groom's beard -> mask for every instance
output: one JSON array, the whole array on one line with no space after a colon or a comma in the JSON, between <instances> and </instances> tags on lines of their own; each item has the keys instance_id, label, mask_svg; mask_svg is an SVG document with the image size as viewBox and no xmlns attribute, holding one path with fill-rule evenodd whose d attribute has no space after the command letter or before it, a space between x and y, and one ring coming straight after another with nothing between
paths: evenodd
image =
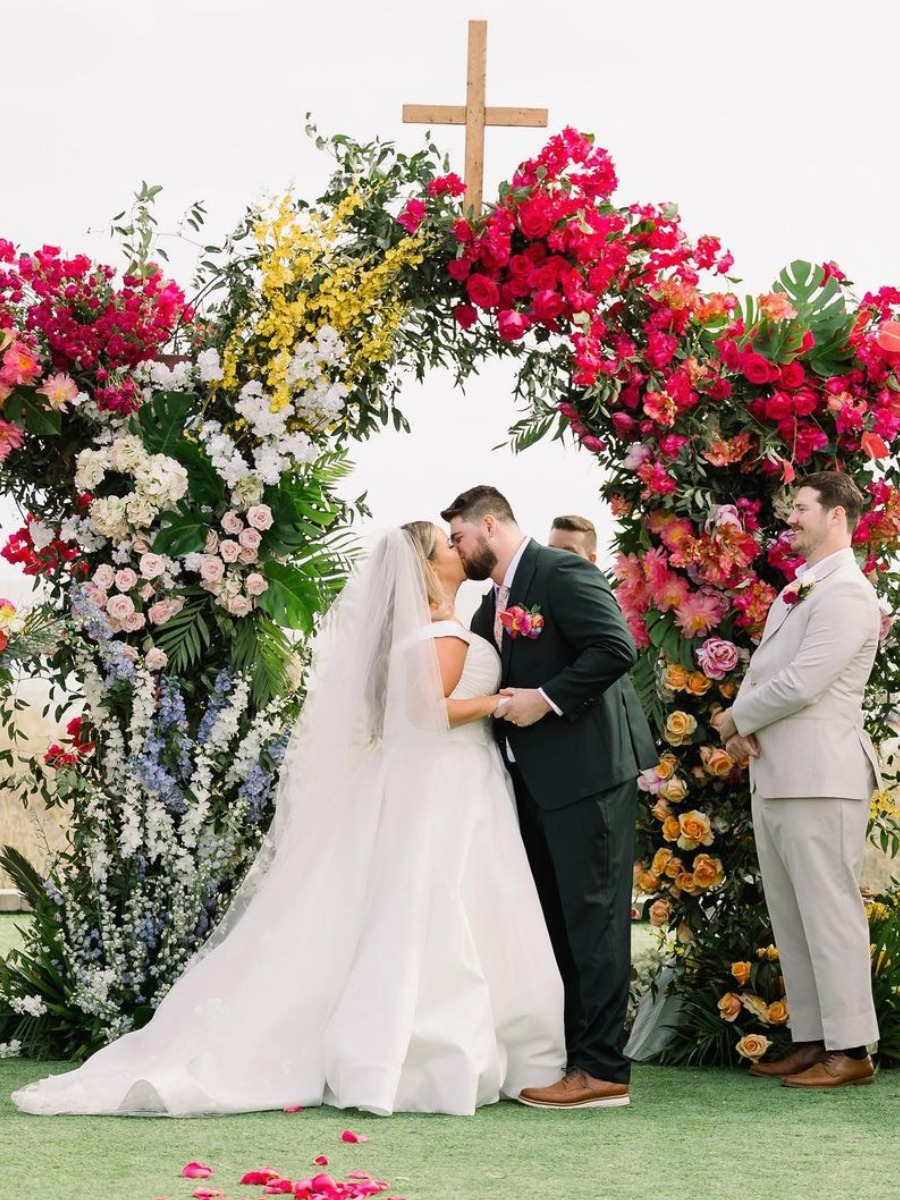
<instances>
[{"instance_id":1,"label":"groom's beard","mask_svg":"<svg viewBox=\"0 0 900 1200\"><path fill-rule=\"evenodd\" d=\"M483 537L479 542L477 550L463 561L463 568L468 579L476 581L483 581L489 578L498 561L497 556Z\"/></svg>"}]
</instances>

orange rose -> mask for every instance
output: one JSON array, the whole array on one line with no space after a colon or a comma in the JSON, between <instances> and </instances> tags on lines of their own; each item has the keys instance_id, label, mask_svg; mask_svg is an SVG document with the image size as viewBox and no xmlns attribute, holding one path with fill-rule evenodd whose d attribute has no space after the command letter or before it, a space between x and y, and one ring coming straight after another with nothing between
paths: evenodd
<instances>
[{"instance_id":1,"label":"orange rose","mask_svg":"<svg viewBox=\"0 0 900 1200\"><path fill-rule=\"evenodd\" d=\"M768 1019L770 1024L774 1026L781 1026L787 1023L789 1015L787 1005L783 1002L779 1001L775 1001L768 1006Z\"/></svg>"},{"instance_id":2,"label":"orange rose","mask_svg":"<svg viewBox=\"0 0 900 1200\"><path fill-rule=\"evenodd\" d=\"M696 882L702 889L718 887L724 880L725 876L722 862L719 858L701 853L695 857L692 869Z\"/></svg>"},{"instance_id":3,"label":"orange rose","mask_svg":"<svg viewBox=\"0 0 900 1200\"><path fill-rule=\"evenodd\" d=\"M680 835L677 840L679 847L685 850L695 849L699 845L711 845L714 840L708 816L696 810L692 810L678 817Z\"/></svg>"},{"instance_id":4,"label":"orange rose","mask_svg":"<svg viewBox=\"0 0 900 1200\"><path fill-rule=\"evenodd\" d=\"M663 735L665 740L672 746L679 746L688 742L697 728L697 720L690 714L676 709L668 715Z\"/></svg>"},{"instance_id":5,"label":"orange rose","mask_svg":"<svg viewBox=\"0 0 900 1200\"><path fill-rule=\"evenodd\" d=\"M670 752L665 752L661 757L656 769L656 773L658 778L665 781L671 778L678 766L678 760L676 756Z\"/></svg>"},{"instance_id":6,"label":"orange rose","mask_svg":"<svg viewBox=\"0 0 900 1200\"><path fill-rule=\"evenodd\" d=\"M683 862L681 858L673 855L667 864L664 874L669 878L674 879L683 871Z\"/></svg>"},{"instance_id":7,"label":"orange rose","mask_svg":"<svg viewBox=\"0 0 900 1200\"><path fill-rule=\"evenodd\" d=\"M662 876L666 869L667 865L673 856L673 852L667 848L660 848L655 854L649 870L658 876Z\"/></svg>"},{"instance_id":8,"label":"orange rose","mask_svg":"<svg viewBox=\"0 0 900 1200\"><path fill-rule=\"evenodd\" d=\"M698 895L702 889L697 884L692 873L687 871L683 871L675 878L675 884L681 891L689 895L694 896Z\"/></svg>"},{"instance_id":9,"label":"orange rose","mask_svg":"<svg viewBox=\"0 0 900 1200\"><path fill-rule=\"evenodd\" d=\"M683 801L687 795L689 790L686 782L680 776L666 781L659 787L659 793L663 798L671 803L679 803Z\"/></svg>"},{"instance_id":10,"label":"orange rose","mask_svg":"<svg viewBox=\"0 0 900 1200\"><path fill-rule=\"evenodd\" d=\"M671 915L671 906L668 900L664 899L658 899L651 904L648 913L649 921L652 926L657 927L661 927L667 925Z\"/></svg>"},{"instance_id":11,"label":"orange rose","mask_svg":"<svg viewBox=\"0 0 900 1200\"><path fill-rule=\"evenodd\" d=\"M741 997L744 1008L763 1024L769 1025L768 1008L767 1003L760 997L754 993L745 992Z\"/></svg>"},{"instance_id":12,"label":"orange rose","mask_svg":"<svg viewBox=\"0 0 900 1200\"><path fill-rule=\"evenodd\" d=\"M674 816L670 816L665 819L662 828L662 835L665 840L670 842L674 842L678 840L681 832L680 819Z\"/></svg>"},{"instance_id":13,"label":"orange rose","mask_svg":"<svg viewBox=\"0 0 900 1200\"><path fill-rule=\"evenodd\" d=\"M729 753L722 748L705 745L700 747L700 754L704 769L708 775L718 778L724 778L730 775L735 765L735 761Z\"/></svg>"},{"instance_id":14,"label":"orange rose","mask_svg":"<svg viewBox=\"0 0 900 1200\"><path fill-rule=\"evenodd\" d=\"M730 700L734 698L737 693L737 685L731 681L723 681L718 684L720 694L726 699Z\"/></svg>"},{"instance_id":15,"label":"orange rose","mask_svg":"<svg viewBox=\"0 0 900 1200\"><path fill-rule=\"evenodd\" d=\"M649 871L641 871L636 879L637 890L646 894L652 894L658 890L660 881L658 876Z\"/></svg>"},{"instance_id":16,"label":"orange rose","mask_svg":"<svg viewBox=\"0 0 900 1200\"><path fill-rule=\"evenodd\" d=\"M749 1034L740 1039L735 1047L739 1055L754 1062L758 1061L764 1055L771 1045L770 1040L763 1035Z\"/></svg>"},{"instance_id":17,"label":"orange rose","mask_svg":"<svg viewBox=\"0 0 900 1200\"><path fill-rule=\"evenodd\" d=\"M720 1017L727 1022L734 1022L740 1014L742 1010L741 998L733 992L726 992L719 1000L717 1005Z\"/></svg>"},{"instance_id":18,"label":"orange rose","mask_svg":"<svg viewBox=\"0 0 900 1200\"><path fill-rule=\"evenodd\" d=\"M745 961L733 962L731 968L731 973L733 977L740 986L745 986L749 980L751 972L751 964Z\"/></svg>"},{"instance_id":19,"label":"orange rose","mask_svg":"<svg viewBox=\"0 0 900 1200\"><path fill-rule=\"evenodd\" d=\"M690 672L682 666L678 664L672 664L666 670L663 677L663 681L666 687L674 691L681 690L685 688Z\"/></svg>"},{"instance_id":20,"label":"orange rose","mask_svg":"<svg viewBox=\"0 0 900 1200\"><path fill-rule=\"evenodd\" d=\"M712 685L712 680L700 672L691 672L688 677L684 685L684 689L688 694L696 696L702 696L709 690Z\"/></svg>"},{"instance_id":21,"label":"orange rose","mask_svg":"<svg viewBox=\"0 0 900 1200\"><path fill-rule=\"evenodd\" d=\"M661 822L665 822L666 819L672 815L669 803L665 797L658 797L650 810L652 816Z\"/></svg>"}]
</instances>

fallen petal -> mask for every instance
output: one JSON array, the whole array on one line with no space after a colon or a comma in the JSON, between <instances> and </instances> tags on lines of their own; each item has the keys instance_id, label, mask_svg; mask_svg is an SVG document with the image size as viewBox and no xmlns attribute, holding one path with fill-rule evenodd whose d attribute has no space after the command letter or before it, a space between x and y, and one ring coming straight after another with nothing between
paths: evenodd
<instances>
[{"instance_id":1,"label":"fallen petal","mask_svg":"<svg viewBox=\"0 0 900 1200\"><path fill-rule=\"evenodd\" d=\"M314 1165L323 1166L329 1165L329 1158L325 1155L320 1155L313 1159Z\"/></svg>"},{"instance_id":2,"label":"fallen petal","mask_svg":"<svg viewBox=\"0 0 900 1200\"><path fill-rule=\"evenodd\" d=\"M283 1112L288 1113L295 1113L304 1111L305 1106L299 1105L294 1105L292 1106L286 1106L283 1108Z\"/></svg>"},{"instance_id":3,"label":"fallen petal","mask_svg":"<svg viewBox=\"0 0 900 1200\"><path fill-rule=\"evenodd\" d=\"M208 1178L214 1174L213 1169L198 1162L190 1162L182 1169L181 1174L183 1178Z\"/></svg>"},{"instance_id":4,"label":"fallen petal","mask_svg":"<svg viewBox=\"0 0 900 1200\"><path fill-rule=\"evenodd\" d=\"M264 1185L270 1182L281 1178L280 1172L271 1167L267 1167L256 1171L252 1171L245 1173L239 1181L241 1184Z\"/></svg>"},{"instance_id":5,"label":"fallen petal","mask_svg":"<svg viewBox=\"0 0 900 1200\"><path fill-rule=\"evenodd\" d=\"M224 1196L223 1190L213 1189L198 1188L193 1191L192 1195L198 1200L216 1200L216 1198Z\"/></svg>"},{"instance_id":6,"label":"fallen petal","mask_svg":"<svg viewBox=\"0 0 900 1200\"><path fill-rule=\"evenodd\" d=\"M358 1134L350 1130L344 1130L341 1135L342 1141L346 1143L363 1143L368 1141L368 1135Z\"/></svg>"},{"instance_id":7,"label":"fallen petal","mask_svg":"<svg viewBox=\"0 0 900 1200\"><path fill-rule=\"evenodd\" d=\"M356 1169L347 1173L347 1179L353 1179L370 1180L372 1175L360 1169Z\"/></svg>"}]
</instances>

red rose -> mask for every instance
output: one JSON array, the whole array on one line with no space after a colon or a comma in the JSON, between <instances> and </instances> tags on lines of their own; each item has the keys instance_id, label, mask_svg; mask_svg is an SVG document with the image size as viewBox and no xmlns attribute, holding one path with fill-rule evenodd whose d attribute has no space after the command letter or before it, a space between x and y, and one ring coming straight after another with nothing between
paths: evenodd
<instances>
[{"instance_id":1,"label":"red rose","mask_svg":"<svg viewBox=\"0 0 900 1200\"><path fill-rule=\"evenodd\" d=\"M518 224L523 235L530 240L534 240L545 237L552 225L553 215L551 203L546 196L537 196L520 206L518 210Z\"/></svg>"},{"instance_id":2,"label":"red rose","mask_svg":"<svg viewBox=\"0 0 900 1200\"><path fill-rule=\"evenodd\" d=\"M530 326L530 321L526 315L510 310L503 310L498 315L497 320L499 336L505 341L512 341L517 340L524 336Z\"/></svg>"},{"instance_id":3,"label":"red rose","mask_svg":"<svg viewBox=\"0 0 900 1200\"><path fill-rule=\"evenodd\" d=\"M457 241L461 243L467 243L471 241L474 235L474 232L470 224L464 220L458 220L453 223L452 231Z\"/></svg>"},{"instance_id":4,"label":"red rose","mask_svg":"<svg viewBox=\"0 0 900 1200\"><path fill-rule=\"evenodd\" d=\"M473 306L465 304L459 304L453 311L453 315L458 325L467 330L477 321L477 311Z\"/></svg>"},{"instance_id":5,"label":"red rose","mask_svg":"<svg viewBox=\"0 0 900 1200\"><path fill-rule=\"evenodd\" d=\"M447 270L450 277L456 281L462 281L467 278L471 270L472 265L470 260L463 258L457 258L448 263Z\"/></svg>"},{"instance_id":6,"label":"red rose","mask_svg":"<svg viewBox=\"0 0 900 1200\"><path fill-rule=\"evenodd\" d=\"M397 223L404 227L410 235L415 232L424 219L426 212L425 204L422 200L413 198L409 200L397 219Z\"/></svg>"},{"instance_id":7,"label":"red rose","mask_svg":"<svg viewBox=\"0 0 900 1200\"><path fill-rule=\"evenodd\" d=\"M532 301L531 312L535 319L543 324L550 324L561 314L564 308L564 299L556 290L544 289L535 294Z\"/></svg>"},{"instance_id":8,"label":"red rose","mask_svg":"<svg viewBox=\"0 0 900 1200\"><path fill-rule=\"evenodd\" d=\"M740 356L739 368L744 376L753 384L760 385L773 382L779 378L780 370L776 365L756 352L746 352Z\"/></svg>"},{"instance_id":9,"label":"red rose","mask_svg":"<svg viewBox=\"0 0 900 1200\"><path fill-rule=\"evenodd\" d=\"M780 367L780 381L782 386L790 390L800 387L805 381L806 375L802 365L795 360Z\"/></svg>"},{"instance_id":10,"label":"red rose","mask_svg":"<svg viewBox=\"0 0 900 1200\"><path fill-rule=\"evenodd\" d=\"M496 283L480 272L469 276L466 282L466 288L469 298L476 306L487 309L497 306L499 298L499 293Z\"/></svg>"}]
</instances>

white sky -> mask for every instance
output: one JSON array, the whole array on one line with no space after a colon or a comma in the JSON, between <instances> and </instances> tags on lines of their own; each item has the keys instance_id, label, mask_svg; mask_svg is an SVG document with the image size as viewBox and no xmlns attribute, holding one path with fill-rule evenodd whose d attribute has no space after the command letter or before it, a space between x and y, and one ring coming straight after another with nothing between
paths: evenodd
<instances>
[{"instance_id":1,"label":"white sky","mask_svg":"<svg viewBox=\"0 0 900 1200\"><path fill-rule=\"evenodd\" d=\"M690 236L716 232L733 252L747 291L766 291L780 268L794 258L835 259L863 290L900 279L900 140L897 136L897 62L900 21L892 4L757 0L754 5L693 0L569 5L485 0L469 9L417 0L353 0L316 4L285 0L4 0L3 17L4 158L0 188L0 233L28 250L46 241L114 262L114 249L100 230L143 180L165 185L158 211L162 226L172 230L188 203L202 198L210 213L204 241L222 237L257 194L292 183L313 199L331 165L303 136L304 114L311 110L322 132L393 139L409 152L420 146L424 131L399 120L403 102L464 102L467 18L488 18L488 104L549 107L551 132L568 123L592 132L612 153L620 176L619 202L676 200ZM412 437L387 432L359 448L347 495L366 490L378 526L432 516L465 486L490 481L506 492L526 529L542 539L554 514L571 510L591 516L606 537L611 525L597 497L599 476L588 455L548 444L516 457L492 450L515 417L507 370L494 365L472 382L464 398L441 376L409 389L401 406L414 426ZM543 143L542 130L490 130L487 137L485 195ZM433 132L462 171L463 130L444 127ZM167 243L176 277L187 286L194 258L187 247ZM1 563L0 588L21 595L12 571Z\"/></svg>"}]
</instances>

